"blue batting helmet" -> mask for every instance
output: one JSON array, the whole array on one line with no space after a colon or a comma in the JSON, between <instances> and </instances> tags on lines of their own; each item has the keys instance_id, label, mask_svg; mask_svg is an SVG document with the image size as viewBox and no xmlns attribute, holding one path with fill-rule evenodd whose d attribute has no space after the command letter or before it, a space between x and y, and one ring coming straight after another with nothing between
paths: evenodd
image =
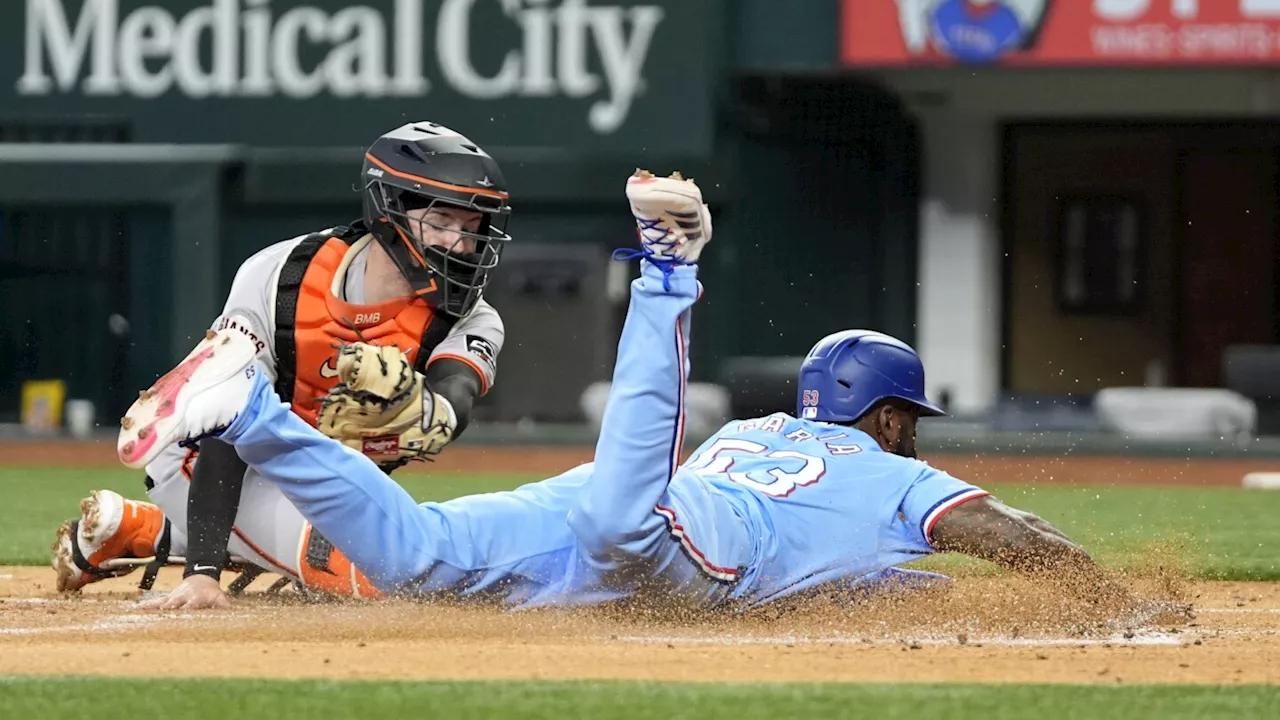
<instances>
[{"instance_id":1,"label":"blue batting helmet","mask_svg":"<svg viewBox=\"0 0 1280 720\"><path fill-rule=\"evenodd\" d=\"M928 400L925 394L925 376L922 363L916 352L907 344L886 334L867 330L847 330L829 335L818 342L805 358L799 372L797 403L797 417L826 422L850 422L858 419L880 402L890 397L904 400L919 406L921 416L941 416L947 414Z\"/></svg>"}]
</instances>

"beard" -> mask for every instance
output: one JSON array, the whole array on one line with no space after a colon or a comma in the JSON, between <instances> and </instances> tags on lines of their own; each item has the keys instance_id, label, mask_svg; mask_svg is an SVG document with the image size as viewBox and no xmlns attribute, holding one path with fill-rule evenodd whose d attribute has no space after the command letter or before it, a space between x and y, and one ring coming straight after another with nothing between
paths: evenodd
<instances>
[{"instance_id":1,"label":"beard","mask_svg":"<svg viewBox=\"0 0 1280 720\"><path fill-rule=\"evenodd\" d=\"M900 436L891 453L903 457L911 459L917 459L916 443L914 438L908 438L904 436Z\"/></svg>"}]
</instances>

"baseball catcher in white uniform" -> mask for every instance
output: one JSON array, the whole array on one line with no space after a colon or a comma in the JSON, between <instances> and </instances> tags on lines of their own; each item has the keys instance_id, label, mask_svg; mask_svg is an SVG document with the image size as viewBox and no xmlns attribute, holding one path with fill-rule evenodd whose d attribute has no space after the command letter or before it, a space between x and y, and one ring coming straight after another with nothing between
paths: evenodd
<instances>
[{"instance_id":1,"label":"baseball catcher in white uniform","mask_svg":"<svg viewBox=\"0 0 1280 720\"><path fill-rule=\"evenodd\" d=\"M505 329L497 311L481 297L509 236L504 230L510 211L504 178L494 159L466 137L433 122L415 122L381 136L366 152L362 169L363 219L271 245L242 263L214 329L235 328L254 341L281 399L299 416L372 459L389 472L409 461L428 459L464 431L475 400L493 385ZM185 557L184 581L171 594L151 601L156 607L225 607L230 602L217 581L232 556L316 591L347 596L377 596L364 574L307 522L275 486L262 480L223 442L208 439L193 447L169 446L145 469L149 504L100 489L81 502L81 516L60 526L52 550L58 590L69 591L101 579L131 572L138 565L104 568L104 562L126 558L150 559L141 587L149 588L159 567L171 557ZM338 382L353 388L340 403L320 402ZM377 398L419 396L420 402L389 404Z\"/></svg>"}]
</instances>

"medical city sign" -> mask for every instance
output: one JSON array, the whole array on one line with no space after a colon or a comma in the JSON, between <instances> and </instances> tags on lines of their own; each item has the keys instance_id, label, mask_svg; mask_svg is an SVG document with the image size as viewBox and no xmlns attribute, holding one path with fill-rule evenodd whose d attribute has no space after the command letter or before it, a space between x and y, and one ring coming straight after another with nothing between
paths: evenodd
<instances>
[{"instance_id":1,"label":"medical city sign","mask_svg":"<svg viewBox=\"0 0 1280 720\"><path fill-rule=\"evenodd\" d=\"M843 63L853 66L996 64L1013 66L1248 65L1280 63L1280 0L843 0L841 51Z\"/></svg>"},{"instance_id":2,"label":"medical city sign","mask_svg":"<svg viewBox=\"0 0 1280 720\"><path fill-rule=\"evenodd\" d=\"M684 36L703 31L699 10L672 0L373 0L199 0L13 0L23 11L22 21L0 29L0 67L14 68L10 86L18 100L36 104L76 98L84 109L147 100L172 109L210 103L224 107L263 107L287 115L283 103L330 110L363 100L371 108L411 107L413 117L443 118L438 107L486 117L511 108L546 113L551 124L566 130L572 107L582 130L598 136L616 135L633 117L637 102L653 93L698 95L701 78L663 56L664 49L675 55L706 45ZM394 125L398 115L381 123Z\"/></svg>"}]
</instances>

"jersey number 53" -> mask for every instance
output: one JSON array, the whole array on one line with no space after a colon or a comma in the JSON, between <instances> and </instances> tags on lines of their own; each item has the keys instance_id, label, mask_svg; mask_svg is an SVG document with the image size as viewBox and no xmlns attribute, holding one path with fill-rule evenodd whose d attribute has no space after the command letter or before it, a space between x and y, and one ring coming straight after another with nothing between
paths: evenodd
<instances>
[{"instance_id":1,"label":"jersey number 53","mask_svg":"<svg viewBox=\"0 0 1280 720\"><path fill-rule=\"evenodd\" d=\"M768 446L744 439L720 439L686 463L685 468L694 472L726 476L732 481L773 497L787 497L797 488L817 483L826 473L826 464L823 458L789 450L769 450ZM732 470L738 460L742 460L741 470Z\"/></svg>"}]
</instances>

